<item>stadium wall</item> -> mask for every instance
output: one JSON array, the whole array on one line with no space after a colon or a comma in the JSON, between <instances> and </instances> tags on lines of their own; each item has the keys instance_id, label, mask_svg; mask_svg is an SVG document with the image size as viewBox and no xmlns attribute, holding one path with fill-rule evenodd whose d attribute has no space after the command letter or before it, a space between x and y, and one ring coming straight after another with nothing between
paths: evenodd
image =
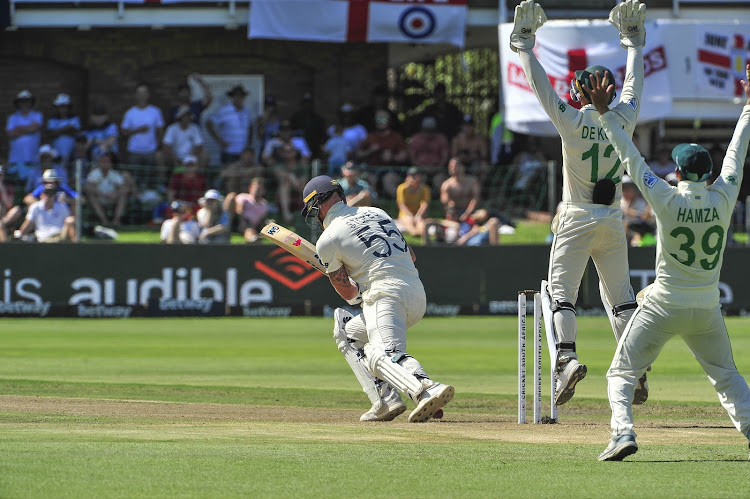
<instances>
[{"instance_id":1,"label":"stadium wall","mask_svg":"<svg viewBox=\"0 0 750 499\"><path fill-rule=\"evenodd\" d=\"M174 316L249 316L331 315L336 307L344 305L324 276L299 260L290 261L286 252L273 246L192 246L109 244L64 245L24 244L3 245L0 294L0 316L64 316L87 317ZM427 315L516 314L516 291L538 287L546 272L549 249L543 245L469 248L433 247L418 248L417 264L427 292ZM721 298L727 313L745 315L750 314L750 285L746 278L745 263L749 255L748 248L728 248L725 254L721 286ZM634 248L630 254L631 278L636 292L653 280L654 248ZM580 314L602 314L596 274L592 264L587 271L577 304Z\"/></svg>"}]
</instances>

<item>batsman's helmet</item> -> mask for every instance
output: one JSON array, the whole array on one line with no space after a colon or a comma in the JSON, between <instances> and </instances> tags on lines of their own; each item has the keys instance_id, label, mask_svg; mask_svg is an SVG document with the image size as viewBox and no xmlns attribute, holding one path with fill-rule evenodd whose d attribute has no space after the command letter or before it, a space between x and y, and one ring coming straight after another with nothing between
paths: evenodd
<instances>
[{"instance_id":1,"label":"batsman's helmet","mask_svg":"<svg viewBox=\"0 0 750 499\"><path fill-rule=\"evenodd\" d=\"M607 83L611 83L614 84L612 73L608 68L600 65L593 65L581 70L574 72L575 76L571 81L570 97L575 102L581 102L581 96L585 96L590 101L590 97L587 90L592 89L591 76L599 72L599 78L605 78L605 72L609 74ZM608 105L616 98L616 92L613 88L608 101Z\"/></svg>"},{"instance_id":2,"label":"batsman's helmet","mask_svg":"<svg viewBox=\"0 0 750 499\"><path fill-rule=\"evenodd\" d=\"M677 168L681 175L682 179L697 182L705 182L709 177L711 173L713 165L712 159L710 154L706 149L699 145L694 143L684 143L676 146L672 151L672 158L677 165Z\"/></svg>"},{"instance_id":3,"label":"batsman's helmet","mask_svg":"<svg viewBox=\"0 0 750 499\"><path fill-rule=\"evenodd\" d=\"M48 169L43 172L42 179L43 183L53 182L58 182L58 183L62 180L55 170L53 169Z\"/></svg>"},{"instance_id":4,"label":"batsman's helmet","mask_svg":"<svg viewBox=\"0 0 750 499\"><path fill-rule=\"evenodd\" d=\"M316 217L320 205L330 198L334 193L338 192L344 198L344 192L338 181L326 175L320 175L310 180L305 186L303 190L303 200L305 204L301 214L305 219L311 216Z\"/></svg>"}]
</instances>

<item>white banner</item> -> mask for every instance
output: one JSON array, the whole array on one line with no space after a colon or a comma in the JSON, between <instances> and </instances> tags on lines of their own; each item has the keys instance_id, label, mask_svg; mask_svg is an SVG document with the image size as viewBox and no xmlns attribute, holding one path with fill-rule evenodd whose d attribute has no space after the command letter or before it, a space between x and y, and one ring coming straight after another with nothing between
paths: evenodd
<instances>
[{"instance_id":1,"label":"white banner","mask_svg":"<svg viewBox=\"0 0 750 499\"><path fill-rule=\"evenodd\" d=\"M467 8L467 0L253 0L251 4L248 34L249 38L260 38L331 42L366 42L447 43L463 48Z\"/></svg>"},{"instance_id":2,"label":"white banner","mask_svg":"<svg viewBox=\"0 0 750 499\"><path fill-rule=\"evenodd\" d=\"M730 98L742 96L744 92L739 79L745 79L745 66L750 60L750 26L746 24L742 25L716 24L701 24L695 24L695 38L697 67L696 76L697 94L704 98Z\"/></svg>"},{"instance_id":3,"label":"white banner","mask_svg":"<svg viewBox=\"0 0 750 499\"><path fill-rule=\"evenodd\" d=\"M537 32L535 53L560 98L576 107L569 97L570 82L576 71L594 64L600 64L610 69L614 73L619 93L624 79L627 53L620 45L617 30L606 21L549 21ZM510 49L509 41L513 23L500 25L501 74L507 126L512 130L524 134L555 136L557 132L530 88L517 54ZM639 122L644 122L659 119L668 115L672 107L672 101L667 68L667 61L660 31L654 23L647 23L647 41L643 50L644 58L644 85Z\"/></svg>"}]
</instances>

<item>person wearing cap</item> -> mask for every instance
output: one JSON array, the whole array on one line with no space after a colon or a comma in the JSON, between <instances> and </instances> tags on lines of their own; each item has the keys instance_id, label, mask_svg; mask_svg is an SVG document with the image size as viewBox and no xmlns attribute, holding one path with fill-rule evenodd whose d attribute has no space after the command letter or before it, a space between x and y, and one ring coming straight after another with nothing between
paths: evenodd
<instances>
[{"instance_id":1,"label":"person wearing cap","mask_svg":"<svg viewBox=\"0 0 750 499\"><path fill-rule=\"evenodd\" d=\"M136 165L152 169L158 166L156 153L164 131L164 122L161 110L156 106L149 104L150 94L149 86L145 83L139 83L135 89L135 105L126 111L121 124L122 136L127 139L127 164Z\"/></svg>"},{"instance_id":2,"label":"person wearing cap","mask_svg":"<svg viewBox=\"0 0 750 499\"><path fill-rule=\"evenodd\" d=\"M431 116L423 117L421 131L413 135L409 140L408 149L411 164L420 168L432 185L433 189L437 191L445 177L445 169L449 156L450 147L447 139L437 128L437 122L435 118Z\"/></svg>"},{"instance_id":3,"label":"person wearing cap","mask_svg":"<svg viewBox=\"0 0 750 499\"><path fill-rule=\"evenodd\" d=\"M9 141L8 171L15 174L22 180L26 180L29 173L30 166L37 163L37 155L41 139L41 130L44 122L42 113L33 109L35 98L29 90L22 90L15 96L14 103L16 111L8 117L6 128Z\"/></svg>"},{"instance_id":4,"label":"person wearing cap","mask_svg":"<svg viewBox=\"0 0 750 499\"><path fill-rule=\"evenodd\" d=\"M120 226L122 217L127 204L128 196L133 189L133 181L128 172L122 173L118 172L114 168L116 162L114 152L100 152L96 159L96 166L87 176L84 191L86 198L103 226ZM105 210L112 207L114 211L111 221L107 219Z\"/></svg>"},{"instance_id":5,"label":"person wearing cap","mask_svg":"<svg viewBox=\"0 0 750 499\"><path fill-rule=\"evenodd\" d=\"M367 129L361 124L356 122L356 117L354 106L350 103L344 103L341 107L339 113L339 122L342 127L342 135L349 143L353 151L357 150L361 142L367 138ZM335 125L332 125L326 130L329 137L333 136L335 129Z\"/></svg>"},{"instance_id":6,"label":"person wearing cap","mask_svg":"<svg viewBox=\"0 0 750 499\"><path fill-rule=\"evenodd\" d=\"M448 139L449 143L458 132L462 122L463 114L456 105L450 102L447 98L447 92L445 84L441 82L435 85L432 95L432 103L425 108L421 115L423 118L429 116L434 117L436 121L436 129Z\"/></svg>"},{"instance_id":7,"label":"person wearing cap","mask_svg":"<svg viewBox=\"0 0 750 499\"><path fill-rule=\"evenodd\" d=\"M229 217L223 206L224 199L217 189L210 189L197 201L201 207L198 211L196 217L201 230L197 241L201 244L230 243Z\"/></svg>"},{"instance_id":8,"label":"person wearing cap","mask_svg":"<svg viewBox=\"0 0 750 499\"><path fill-rule=\"evenodd\" d=\"M88 126L84 132L88 142L87 146L91 157L95 157L101 152L112 152L118 155L118 148L119 132L118 125L114 122L110 121L106 107L97 104L93 106L89 119Z\"/></svg>"},{"instance_id":9,"label":"person wearing cap","mask_svg":"<svg viewBox=\"0 0 750 499\"><path fill-rule=\"evenodd\" d=\"M291 223L294 218L292 211L292 191L301 192L308 177L307 172L311 153L304 142L296 141L292 134L291 122L283 121L280 126L278 137L272 138L266 145L263 151L262 160L272 170L277 180L277 191L281 213L286 223Z\"/></svg>"},{"instance_id":10,"label":"person wearing cap","mask_svg":"<svg viewBox=\"0 0 750 499\"><path fill-rule=\"evenodd\" d=\"M357 160L366 163L371 174L371 181L375 186L380 181L383 186L383 192L388 194L391 198L395 197L396 190L401 180L401 173L394 167L401 167L408 163L408 155L406 143L401 135L391 129L389 113L385 110L379 110L375 112L375 130L370 132L365 140L361 143L357 153Z\"/></svg>"},{"instance_id":11,"label":"person wearing cap","mask_svg":"<svg viewBox=\"0 0 750 499\"><path fill-rule=\"evenodd\" d=\"M590 259L594 261L600 281L600 295L616 340L620 339L637 306L630 278L627 243L620 209L621 181L624 172L623 159L615 154L603 130L590 98L591 79L596 73L614 83L613 73L602 66L594 65L575 72L570 88L571 101L581 104L580 109L558 95L534 52L536 30L541 28L546 20L543 9L532 0L524 0L516 7L513 32L510 37L510 48L517 53L530 87L559 134L562 142L562 167L563 173L562 204L551 225L554 236L549 258L547 295L552 306L544 311L551 317L558 351L557 355L555 404L563 405L574 396L577 383L584 379L588 368L579 361L576 346L577 337L576 302L584 273ZM630 137L634 132L640 111L644 77L643 48L646 36L644 24L647 7L638 0L624 0L610 10L609 20L620 33L620 45L627 50L627 59L619 102L613 105L612 112ZM645 374L637 389L636 404L644 403L649 395ZM609 97L610 104L615 102L616 94L613 84Z\"/></svg>"},{"instance_id":12,"label":"person wearing cap","mask_svg":"<svg viewBox=\"0 0 750 499\"><path fill-rule=\"evenodd\" d=\"M301 108L291 116L290 121L293 130L299 133L307 142L311 150L311 156L315 158L320 157L321 153L320 149L326 139L325 127L325 121L315 110L312 94L308 91L302 95Z\"/></svg>"},{"instance_id":13,"label":"person wearing cap","mask_svg":"<svg viewBox=\"0 0 750 499\"><path fill-rule=\"evenodd\" d=\"M164 244L194 244L198 242L200 236L201 230L200 226L197 221L193 219L192 212L191 203L180 200L173 200L169 206L172 214L171 218L164 220L161 226L160 233L160 241Z\"/></svg>"},{"instance_id":14,"label":"person wearing cap","mask_svg":"<svg viewBox=\"0 0 750 499\"><path fill-rule=\"evenodd\" d=\"M63 166L67 166L67 162L73 150L75 137L77 133L81 131L81 125L79 117L71 113L72 103L70 96L67 94L61 93L56 96L53 102L57 115L50 118L47 122L47 132L53 139L51 144L57 151Z\"/></svg>"},{"instance_id":15,"label":"person wearing cap","mask_svg":"<svg viewBox=\"0 0 750 499\"><path fill-rule=\"evenodd\" d=\"M265 191L265 179L261 177L255 177L251 181L246 192L237 194L227 211L236 214L238 220L237 225L239 232L243 234L245 241L249 243L255 243L259 238L259 234L270 211L270 205L264 197Z\"/></svg>"},{"instance_id":16,"label":"person wearing cap","mask_svg":"<svg viewBox=\"0 0 750 499\"><path fill-rule=\"evenodd\" d=\"M236 85L225 93L230 102L218 110L206 120L206 125L209 132L221 147L221 162L225 165L238 160L243 149L252 143L252 138L254 122L254 118L250 110L245 104L245 99L249 92L241 85Z\"/></svg>"},{"instance_id":17,"label":"person wearing cap","mask_svg":"<svg viewBox=\"0 0 750 499\"><path fill-rule=\"evenodd\" d=\"M338 179L339 184L344 191L346 202L348 206L373 206L377 200L377 195L374 190L360 175L364 172L364 168L347 161L342 168L342 172L343 178Z\"/></svg>"},{"instance_id":18,"label":"person wearing cap","mask_svg":"<svg viewBox=\"0 0 750 499\"><path fill-rule=\"evenodd\" d=\"M55 174L53 170L46 170L44 186L39 200L30 205L25 220L19 229L14 232L14 238L23 240L49 243L65 241L77 241L75 229L75 217L71 213L67 204L58 200L58 183L53 178ZM28 238L33 231L33 237Z\"/></svg>"},{"instance_id":19,"label":"person wearing cap","mask_svg":"<svg viewBox=\"0 0 750 499\"><path fill-rule=\"evenodd\" d=\"M57 199L67 204L74 215L75 204L74 201L80 195L64 182L65 178L61 171L60 166L44 170L37 178L36 182L33 189L24 196L24 205L29 207L41 199L43 192L49 192L53 187L57 195Z\"/></svg>"},{"instance_id":20,"label":"person wearing cap","mask_svg":"<svg viewBox=\"0 0 750 499\"><path fill-rule=\"evenodd\" d=\"M591 99L599 117L599 121L614 147L614 153L623 160L623 164L655 213L657 224L656 276L653 283L639 293L638 308L622 335L607 375L609 400L612 411L612 437L608 446L599 456L599 460L620 460L638 450L633 424L632 403L637 382L656 359L666 342L677 335L681 337L705 372L735 427L750 441L750 388L734 363L731 345L721 310L719 283L723 254L727 244L726 236L740 189L750 136L750 62L745 67L745 80L740 80L746 100L724 158L719 177L710 185L706 185L713 167L710 153L698 144L679 144L671 151L679 184L675 187L658 177L648 166L614 112L607 108L607 94L612 88L594 76Z\"/></svg>"},{"instance_id":21,"label":"person wearing cap","mask_svg":"<svg viewBox=\"0 0 750 499\"><path fill-rule=\"evenodd\" d=\"M181 164L186 156L191 155L195 156L198 160L199 166L205 168L208 163L208 154L205 150L203 138L199 127L194 123L191 108L187 106L182 106L175 112L175 117L176 121L167 127L162 143L164 156L164 162L167 166L174 167Z\"/></svg>"},{"instance_id":22,"label":"person wearing cap","mask_svg":"<svg viewBox=\"0 0 750 499\"><path fill-rule=\"evenodd\" d=\"M361 305L362 313L355 316L342 309L334 310L334 337L340 352L344 355L372 404L372 408L361 416L360 421L390 421L405 411L406 407L398 392L408 395L417 406L408 417L410 423L426 422L453 398L455 391L452 386L433 381L415 358L407 353L407 330L423 317L426 307L425 291L414 263L416 256L386 212L376 207L347 207L342 187L336 180L324 175L309 180L303 191L305 205L302 214L306 222L321 226L323 230L316 244L317 254L336 292L352 306Z\"/></svg>"},{"instance_id":23,"label":"person wearing cap","mask_svg":"<svg viewBox=\"0 0 750 499\"><path fill-rule=\"evenodd\" d=\"M183 168L176 169L170 178L167 188L167 198L169 202L179 200L191 204L196 210L198 206L198 201L206 190L206 181L204 175L200 173L197 158L191 155L187 155L183 160Z\"/></svg>"},{"instance_id":24,"label":"person wearing cap","mask_svg":"<svg viewBox=\"0 0 750 499\"><path fill-rule=\"evenodd\" d=\"M186 80L178 84L176 89L177 105L170 108L167 114L167 122L169 126L177 121L176 113L181 107L186 106L190 109L192 121L195 125L200 125L200 118L203 111L208 108L213 100L213 95L209 86L199 73L191 73ZM202 97L198 99L192 99L190 83L189 85L190 80L194 81L200 86L202 93Z\"/></svg>"},{"instance_id":25,"label":"person wearing cap","mask_svg":"<svg viewBox=\"0 0 750 499\"><path fill-rule=\"evenodd\" d=\"M400 231L405 232L412 236L425 237L425 226L426 222L425 218L431 199L431 193L429 188L424 184L423 175L418 167L411 167L407 170L406 181L398 186L396 194L396 202L399 210L398 217L395 221L397 227Z\"/></svg>"},{"instance_id":26,"label":"person wearing cap","mask_svg":"<svg viewBox=\"0 0 750 499\"><path fill-rule=\"evenodd\" d=\"M28 176L25 188L26 192L32 192L36 187L41 185L43 173L48 170L54 170L57 176L60 180L61 184L68 184L68 177L66 169L60 164L58 152L49 144L43 144L38 151L38 159L37 166L33 167Z\"/></svg>"},{"instance_id":27,"label":"person wearing cap","mask_svg":"<svg viewBox=\"0 0 750 499\"><path fill-rule=\"evenodd\" d=\"M466 167L483 181L487 176L489 172L488 151L487 140L483 137L476 133L476 128L474 118L470 115L465 115L462 120L460 129L458 133L451 142L451 155L459 158Z\"/></svg>"}]
</instances>

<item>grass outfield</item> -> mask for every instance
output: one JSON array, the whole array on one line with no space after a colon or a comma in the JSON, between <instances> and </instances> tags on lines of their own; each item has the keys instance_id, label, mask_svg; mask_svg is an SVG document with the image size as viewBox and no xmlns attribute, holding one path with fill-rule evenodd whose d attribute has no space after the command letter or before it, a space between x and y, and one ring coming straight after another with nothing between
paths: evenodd
<instances>
[{"instance_id":1,"label":"grass outfield","mask_svg":"<svg viewBox=\"0 0 750 499\"><path fill-rule=\"evenodd\" d=\"M516 320L510 318L426 318L410 331L410 351L435 379L456 385L457 393L442 420L409 426L404 415L389 423L360 424L358 418L370 405L333 343L330 318L254 319L3 320L0 330L0 497L268 496L273 497L717 497L747 494L747 442L732 426L700 368L682 342L676 339L667 345L650 374L651 397L645 406L634 408L640 451L623 463L598 463L595 458L607 443L609 418L605 374L615 346L605 318L579 318L579 354L590 370L571 402L560 408L561 425L516 425ZM750 320L730 317L727 321L739 371L750 374Z\"/></svg>"}]
</instances>

